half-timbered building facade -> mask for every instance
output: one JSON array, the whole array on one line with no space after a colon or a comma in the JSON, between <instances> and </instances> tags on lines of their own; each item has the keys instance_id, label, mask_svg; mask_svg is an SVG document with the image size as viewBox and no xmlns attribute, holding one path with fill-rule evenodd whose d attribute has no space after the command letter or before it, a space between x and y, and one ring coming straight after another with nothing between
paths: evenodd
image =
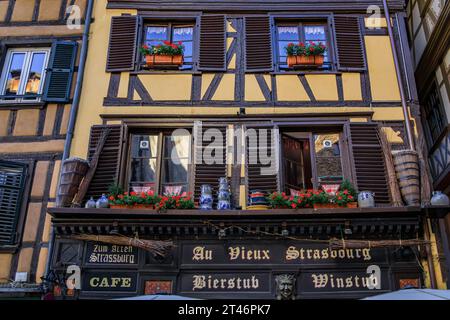
<instances>
[{"instance_id":1,"label":"half-timbered building facade","mask_svg":"<svg viewBox=\"0 0 450 320\"><path fill-rule=\"evenodd\" d=\"M109 193L111 185L118 185L128 192L147 193L191 192L197 204L204 184L211 185L216 200L220 177L226 177L230 184L232 208L227 210L172 210L92 208L49 208L55 235L50 267L53 274L65 276L68 266L80 267L82 288L70 291L71 298L100 298L162 293L188 295L204 298L314 298L329 297L356 298L410 286L443 288L440 266L435 263L436 242L427 218L440 212L435 209L422 206L420 202L407 206L395 194L389 162L390 151L421 146L421 129L417 124L418 106L414 80L414 69L408 47L405 1L389 1L392 38L390 36L381 1L219 1L95 0L86 68L70 156L94 160L96 168L82 202ZM292 194L299 190L314 189L343 182L350 180L359 191L374 191L376 206L371 208L303 209L283 209L253 210L249 195L256 191L268 194L278 191ZM139 48L165 42L184 44L184 62L176 67L147 64ZM298 42L324 44L327 48L323 63L318 66L291 66L287 63L285 47ZM139 240L171 242L170 253L157 255L136 244ZM130 246L94 240L113 236L130 239ZM367 13L368 6L376 4L381 9L382 17ZM380 276L377 283L369 283L374 269ZM207 162L208 153L219 161ZM175 164L170 161L174 153L179 161ZM419 148L419 159L425 158Z\"/></svg>"},{"instance_id":2,"label":"half-timbered building facade","mask_svg":"<svg viewBox=\"0 0 450 320\"><path fill-rule=\"evenodd\" d=\"M80 47L84 23L84 13L86 9L86 0L1 0L0 5L0 216L0 296L41 295L40 284L45 273L50 233L50 217L47 213L47 208L54 206L60 165L62 157L75 84ZM76 12L80 26L67 27L67 21Z\"/></svg>"}]
</instances>

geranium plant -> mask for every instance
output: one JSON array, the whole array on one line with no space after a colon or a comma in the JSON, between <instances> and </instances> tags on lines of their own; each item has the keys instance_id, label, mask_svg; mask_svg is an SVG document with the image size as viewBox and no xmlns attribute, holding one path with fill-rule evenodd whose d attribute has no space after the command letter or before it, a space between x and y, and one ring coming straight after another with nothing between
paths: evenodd
<instances>
[{"instance_id":1,"label":"geranium plant","mask_svg":"<svg viewBox=\"0 0 450 320\"><path fill-rule=\"evenodd\" d=\"M138 205L153 206L158 203L161 198L152 191L144 192L139 193L133 192L127 192L119 194L109 194L109 205L127 206L131 206L130 207Z\"/></svg>"},{"instance_id":2,"label":"geranium plant","mask_svg":"<svg viewBox=\"0 0 450 320\"><path fill-rule=\"evenodd\" d=\"M168 41L164 41L162 44L154 45L149 46L145 44L140 48L140 52L144 55L166 55L168 56L183 55L184 49L182 42L172 43Z\"/></svg>"},{"instance_id":3,"label":"geranium plant","mask_svg":"<svg viewBox=\"0 0 450 320\"><path fill-rule=\"evenodd\" d=\"M190 193L184 193L181 195L165 195L161 197L159 202L156 206L157 211L158 210L177 209L194 209L194 202Z\"/></svg>"},{"instance_id":4,"label":"geranium plant","mask_svg":"<svg viewBox=\"0 0 450 320\"><path fill-rule=\"evenodd\" d=\"M284 193L286 192L279 193L281 192L275 192L271 194L266 198L271 208L288 208L290 205L289 201L289 197Z\"/></svg>"},{"instance_id":5,"label":"geranium plant","mask_svg":"<svg viewBox=\"0 0 450 320\"><path fill-rule=\"evenodd\" d=\"M285 48L285 50L288 56L313 56L324 55L324 54L327 49L325 45L321 42L316 43L316 42L311 41L307 43L300 42L297 44L293 43L289 43Z\"/></svg>"}]
</instances>

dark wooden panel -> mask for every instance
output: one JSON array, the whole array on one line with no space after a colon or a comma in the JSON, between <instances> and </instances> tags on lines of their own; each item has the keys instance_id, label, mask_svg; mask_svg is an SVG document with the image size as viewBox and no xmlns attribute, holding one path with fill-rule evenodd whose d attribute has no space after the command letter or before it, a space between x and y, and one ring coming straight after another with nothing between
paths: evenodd
<instances>
[{"instance_id":1,"label":"dark wooden panel","mask_svg":"<svg viewBox=\"0 0 450 320\"><path fill-rule=\"evenodd\" d=\"M383 150L380 142L378 125L373 123L365 123L363 124L351 124L350 129L352 146L358 189L360 191L371 191L375 193L375 201L379 204L390 204L390 195L384 158Z\"/></svg>"},{"instance_id":2,"label":"dark wooden panel","mask_svg":"<svg viewBox=\"0 0 450 320\"><path fill-rule=\"evenodd\" d=\"M352 17L341 15L335 15L334 20L337 57L338 59L338 68L348 70L365 70L365 61L360 26L359 17Z\"/></svg>"},{"instance_id":3,"label":"dark wooden panel","mask_svg":"<svg viewBox=\"0 0 450 320\"><path fill-rule=\"evenodd\" d=\"M136 16L121 16L117 17L112 17L111 24L106 71L125 71L134 69L135 58L137 47L137 41L138 19Z\"/></svg>"},{"instance_id":4,"label":"dark wooden panel","mask_svg":"<svg viewBox=\"0 0 450 320\"><path fill-rule=\"evenodd\" d=\"M224 15L202 15L200 21L200 33L199 56L199 70L205 70L226 71L226 20Z\"/></svg>"},{"instance_id":5,"label":"dark wooden panel","mask_svg":"<svg viewBox=\"0 0 450 320\"><path fill-rule=\"evenodd\" d=\"M244 18L245 49L245 61L246 71L269 71L273 70L272 53L271 29L269 16L252 16Z\"/></svg>"}]
</instances>

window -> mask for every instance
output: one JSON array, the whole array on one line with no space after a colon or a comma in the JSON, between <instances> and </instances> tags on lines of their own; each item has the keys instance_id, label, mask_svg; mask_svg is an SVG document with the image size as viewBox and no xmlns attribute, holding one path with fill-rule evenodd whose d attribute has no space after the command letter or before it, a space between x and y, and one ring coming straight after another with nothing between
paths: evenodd
<instances>
[{"instance_id":1,"label":"window","mask_svg":"<svg viewBox=\"0 0 450 320\"><path fill-rule=\"evenodd\" d=\"M143 134L131 134L130 161L129 184L129 191L142 192L153 191L162 194L178 194L188 191L188 187L191 150L191 134L186 134L172 135L172 132L152 132Z\"/></svg>"},{"instance_id":2,"label":"window","mask_svg":"<svg viewBox=\"0 0 450 320\"><path fill-rule=\"evenodd\" d=\"M17 102L23 101L38 100L44 86L45 70L48 62L48 58L50 49L45 48L43 49L10 49L7 53L0 83L0 94L3 100L13 100Z\"/></svg>"},{"instance_id":3,"label":"window","mask_svg":"<svg viewBox=\"0 0 450 320\"><path fill-rule=\"evenodd\" d=\"M145 34L144 38L145 44L149 46L161 44L165 41L176 43L181 42L184 47L184 63L179 69L192 69L193 65L193 50L194 28L194 24L175 24L169 23L167 24L152 24L146 25L145 30Z\"/></svg>"},{"instance_id":4,"label":"window","mask_svg":"<svg viewBox=\"0 0 450 320\"><path fill-rule=\"evenodd\" d=\"M434 82L428 94L425 99L424 108L424 116L426 120L428 130L428 139L431 145L436 141L444 129L446 125L446 117L444 113L440 98L440 95L436 85Z\"/></svg>"},{"instance_id":5,"label":"window","mask_svg":"<svg viewBox=\"0 0 450 320\"><path fill-rule=\"evenodd\" d=\"M0 161L0 246L5 245L12 245L16 241L15 237L22 199L22 196L25 183L26 166L23 164L6 161Z\"/></svg>"},{"instance_id":6,"label":"window","mask_svg":"<svg viewBox=\"0 0 450 320\"><path fill-rule=\"evenodd\" d=\"M292 194L296 191L306 189L317 188L325 184L340 184L344 179L341 156L340 145L340 133L321 133L299 132L284 132L282 135L282 142L283 176L284 186L283 190L288 194Z\"/></svg>"},{"instance_id":7,"label":"window","mask_svg":"<svg viewBox=\"0 0 450 320\"><path fill-rule=\"evenodd\" d=\"M324 56L324 64L318 69L331 69L331 57L329 44L330 44L328 32L328 27L326 23L301 22L299 23L278 23L276 28L277 38L277 62L279 70L285 70L289 68L286 61L287 57L285 47L290 43L297 43L301 42L306 44L310 42L321 43L327 47Z\"/></svg>"}]
</instances>

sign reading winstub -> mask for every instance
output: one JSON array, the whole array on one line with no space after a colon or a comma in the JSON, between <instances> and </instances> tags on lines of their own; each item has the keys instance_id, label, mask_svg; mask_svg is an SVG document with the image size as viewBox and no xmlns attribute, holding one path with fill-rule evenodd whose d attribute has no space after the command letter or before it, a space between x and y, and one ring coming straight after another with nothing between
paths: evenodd
<instances>
[{"instance_id":1,"label":"sign reading winstub","mask_svg":"<svg viewBox=\"0 0 450 320\"><path fill-rule=\"evenodd\" d=\"M86 248L85 263L93 265L136 265L138 262L138 250L136 247L123 245L103 244L103 243L88 242Z\"/></svg>"}]
</instances>

